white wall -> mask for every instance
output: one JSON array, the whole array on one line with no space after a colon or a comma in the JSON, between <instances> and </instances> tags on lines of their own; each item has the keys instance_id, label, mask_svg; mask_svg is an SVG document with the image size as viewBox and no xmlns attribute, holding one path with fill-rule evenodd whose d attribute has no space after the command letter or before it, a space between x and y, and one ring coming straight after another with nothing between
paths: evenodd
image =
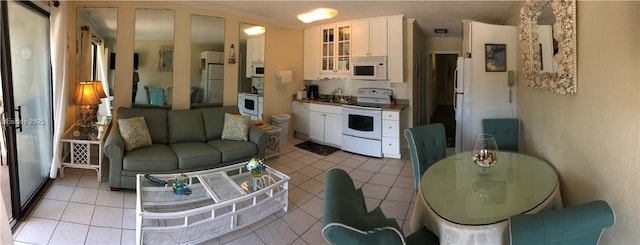
<instances>
[{"instance_id":1,"label":"white wall","mask_svg":"<svg viewBox=\"0 0 640 245\"><path fill-rule=\"evenodd\" d=\"M239 40L239 26L241 22L265 26L267 30L265 45L265 117L269 118L271 114L283 112L291 113L291 94L301 87L302 73L302 30L296 30L280 27L267 22L211 9L197 8L171 2L133 1L68 1L70 9L68 16L68 36L75 37L77 33L75 7L109 7L116 8L118 12L118 26L116 42L117 51L116 68L114 72L115 90L114 108L123 107L129 107L131 103L131 78L133 70L133 60L128 58L133 56L135 44L134 40L135 14L136 9L170 9L175 11L175 25L174 36L174 61L173 74L169 81L173 89L172 103L173 109L186 109L190 106L189 92L194 76L198 79L199 62L194 64L190 30L191 14L220 17L225 20L225 57L229 55L228 47L233 43L237 47ZM234 64L224 64L224 105L236 105L238 88L238 63ZM293 70L293 82L289 84L276 84L275 71L283 69ZM69 93L73 93L77 79L75 75L77 62L75 57L68 59L70 79ZM66 120L67 128L77 117L77 111L73 104L69 104ZM75 50L75 42L70 42L70 50ZM141 77L141 81L146 78ZM143 90L140 86L139 91Z\"/></svg>"},{"instance_id":2,"label":"white wall","mask_svg":"<svg viewBox=\"0 0 640 245\"><path fill-rule=\"evenodd\" d=\"M600 244L638 244L640 240L640 117L640 17L640 2L635 1L623 2L604 1L600 2L578 1L577 6L578 86L577 95L565 96L527 87L522 80L518 89L518 114L522 121L525 144L525 152L550 162L558 172L565 206L572 206L598 199L606 200L616 213L616 225L604 232Z\"/></svg>"},{"instance_id":3,"label":"white wall","mask_svg":"<svg viewBox=\"0 0 640 245\"><path fill-rule=\"evenodd\" d=\"M465 94L464 96L471 96L470 101L470 105L472 108L470 112L471 134L463 134L465 144L470 142L477 135L482 133L481 120L485 118L514 118L517 116L516 109L516 88L513 88L511 104L509 101L509 88L507 85L508 72L487 72L485 68L485 44L506 44L506 70L517 70L518 59L517 50L517 29L515 26L501 25L494 25L477 22L471 22L471 43L472 47L471 51L472 55L471 94ZM462 145L463 149L470 149L471 145Z\"/></svg>"}]
</instances>

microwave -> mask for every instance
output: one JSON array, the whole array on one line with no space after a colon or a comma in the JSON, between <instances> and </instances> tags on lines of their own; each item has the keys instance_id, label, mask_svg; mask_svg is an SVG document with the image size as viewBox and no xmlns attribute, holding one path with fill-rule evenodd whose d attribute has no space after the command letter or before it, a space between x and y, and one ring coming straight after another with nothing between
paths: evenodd
<instances>
[{"instance_id":1,"label":"microwave","mask_svg":"<svg viewBox=\"0 0 640 245\"><path fill-rule=\"evenodd\" d=\"M366 80L388 80L387 73L387 56L366 56L364 57L352 57L351 64L352 64L351 75L351 79Z\"/></svg>"},{"instance_id":2,"label":"microwave","mask_svg":"<svg viewBox=\"0 0 640 245\"><path fill-rule=\"evenodd\" d=\"M255 77L264 77L264 62L262 61L252 61L252 76Z\"/></svg>"}]
</instances>

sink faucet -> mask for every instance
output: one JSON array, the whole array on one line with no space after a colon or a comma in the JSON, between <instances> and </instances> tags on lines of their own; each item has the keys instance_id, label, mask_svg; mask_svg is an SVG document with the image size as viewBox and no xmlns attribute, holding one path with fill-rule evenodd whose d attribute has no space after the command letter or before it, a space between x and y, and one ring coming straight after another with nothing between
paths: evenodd
<instances>
[{"instance_id":1,"label":"sink faucet","mask_svg":"<svg viewBox=\"0 0 640 245\"><path fill-rule=\"evenodd\" d=\"M337 88L336 91L337 94L341 96L342 94L342 88Z\"/></svg>"}]
</instances>

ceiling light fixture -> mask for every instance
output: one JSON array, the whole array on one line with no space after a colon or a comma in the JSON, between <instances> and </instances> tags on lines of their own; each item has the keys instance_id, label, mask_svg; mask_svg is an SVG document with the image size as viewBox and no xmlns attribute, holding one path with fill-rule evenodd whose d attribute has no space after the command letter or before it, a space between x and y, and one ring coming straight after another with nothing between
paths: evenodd
<instances>
[{"instance_id":1,"label":"ceiling light fixture","mask_svg":"<svg viewBox=\"0 0 640 245\"><path fill-rule=\"evenodd\" d=\"M300 14L297 17L301 22L306 23L310 23L316 21L328 19L332 18L336 16L338 12L336 10L328 8L319 8L312 11L306 13Z\"/></svg>"},{"instance_id":2,"label":"ceiling light fixture","mask_svg":"<svg viewBox=\"0 0 640 245\"><path fill-rule=\"evenodd\" d=\"M250 28L244 29L244 33L251 36L256 35L257 35L261 34L265 32L265 27L261 26L255 26Z\"/></svg>"}]
</instances>

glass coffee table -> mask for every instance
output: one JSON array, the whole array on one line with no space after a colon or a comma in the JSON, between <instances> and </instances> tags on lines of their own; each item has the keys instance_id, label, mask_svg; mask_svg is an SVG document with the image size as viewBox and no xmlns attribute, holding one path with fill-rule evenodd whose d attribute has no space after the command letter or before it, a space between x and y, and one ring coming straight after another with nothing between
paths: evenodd
<instances>
[{"instance_id":1,"label":"glass coffee table","mask_svg":"<svg viewBox=\"0 0 640 245\"><path fill-rule=\"evenodd\" d=\"M254 223L268 216L281 210L286 213L288 202L288 176L268 166L260 177L254 178L245 167L246 163L239 163L233 165L204 171L170 174L153 174L156 178L167 181L166 185L162 186L150 181L141 174L137 174L136 229L136 244L195 244L211 239ZM180 178L181 174L187 175L186 180L191 190L191 195L179 195L174 193L172 185L174 178Z\"/></svg>"}]
</instances>

